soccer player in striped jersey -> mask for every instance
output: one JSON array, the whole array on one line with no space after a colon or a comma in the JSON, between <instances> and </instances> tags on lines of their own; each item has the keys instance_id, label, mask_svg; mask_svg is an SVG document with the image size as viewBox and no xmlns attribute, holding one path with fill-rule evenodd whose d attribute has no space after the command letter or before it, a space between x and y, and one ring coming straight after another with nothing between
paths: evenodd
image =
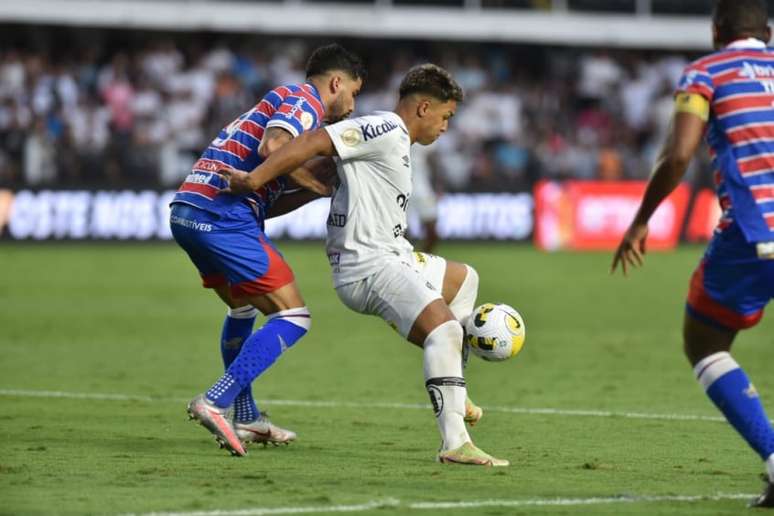
<instances>
[{"instance_id":1,"label":"soccer player in striped jersey","mask_svg":"<svg viewBox=\"0 0 774 516\"><path fill-rule=\"evenodd\" d=\"M715 233L690 283L683 329L685 352L701 385L721 412L766 464L768 484L763 493L750 504L756 507L774 507L774 430L763 408L758 393L746 374L729 353L738 331L753 326L761 319L764 307L774 295L774 50L766 47L771 35L764 0L718 0L713 11L713 40L717 51L690 64L682 76L675 97L675 108L671 129L637 213L614 256L612 271L620 264L625 275L629 266L641 265L648 231L647 222L662 200L676 187L704 134L712 154L717 195L723 212Z\"/></svg>"},{"instance_id":2,"label":"soccer player in striped jersey","mask_svg":"<svg viewBox=\"0 0 774 516\"><path fill-rule=\"evenodd\" d=\"M279 444L295 440L296 434L272 424L258 409L252 395L251 383L309 330L311 319L290 268L263 231L265 219L291 210L321 195L329 195L328 186L317 176L326 172L327 165L333 173L333 161L309 163L245 196L236 196L220 191L227 184L216 172L221 168L250 171L264 161L268 156L293 138L326 122L335 122L347 117L352 111L365 75L361 59L336 44L317 48L307 62L305 83L280 86L267 93L258 104L225 127L203 153L171 202L170 224L174 238L187 253L198 270L205 288L212 288L228 307L221 334L221 353L226 372L207 392L194 398L188 405L189 416L203 425L234 455L246 455L244 444L251 442ZM264 325L253 333L253 327L258 311L267 316ZM298 185L307 190L292 191ZM227 415L233 406L233 419Z\"/></svg>"}]
</instances>

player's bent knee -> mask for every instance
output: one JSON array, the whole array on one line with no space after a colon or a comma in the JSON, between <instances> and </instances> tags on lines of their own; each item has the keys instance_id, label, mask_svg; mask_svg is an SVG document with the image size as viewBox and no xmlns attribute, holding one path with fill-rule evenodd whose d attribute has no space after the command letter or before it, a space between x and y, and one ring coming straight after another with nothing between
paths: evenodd
<instances>
[{"instance_id":1,"label":"player's bent knee","mask_svg":"<svg viewBox=\"0 0 774 516\"><path fill-rule=\"evenodd\" d=\"M435 343L443 343L444 346L450 346L455 349L461 350L464 336L464 331L459 321L454 320L450 320L442 323L429 332L425 339L424 346L432 345Z\"/></svg>"},{"instance_id":2,"label":"player's bent knee","mask_svg":"<svg viewBox=\"0 0 774 516\"><path fill-rule=\"evenodd\" d=\"M407 337L409 341L421 347L423 347L425 341L429 335L441 325L450 321L457 322L449 307L443 299L439 298L426 305L412 325Z\"/></svg>"},{"instance_id":3,"label":"player's bent knee","mask_svg":"<svg viewBox=\"0 0 774 516\"><path fill-rule=\"evenodd\" d=\"M464 264L466 271L465 277L457 293L449 306L456 319L461 321L470 315L474 307L478 295L479 283L479 276L476 270L471 266Z\"/></svg>"}]
</instances>

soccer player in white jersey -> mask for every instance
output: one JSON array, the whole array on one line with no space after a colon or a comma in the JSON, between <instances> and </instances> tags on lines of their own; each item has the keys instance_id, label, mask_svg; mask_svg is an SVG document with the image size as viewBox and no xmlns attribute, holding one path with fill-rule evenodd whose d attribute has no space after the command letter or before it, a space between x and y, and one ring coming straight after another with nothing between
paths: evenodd
<instances>
[{"instance_id":1,"label":"soccer player in white jersey","mask_svg":"<svg viewBox=\"0 0 774 516\"><path fill-rule=\"evenodd\" d=\"M510 462L489 456L473 444L465 426L466 412L471 423L477 421L481 410L469 403L466 411L467 392L462 367L463 327L461 323L473 310L478 287L478 274L467 265L447 261L439 257L415 252L405 236L407 207L412 191L410 148L413 143L429 145L445 131L463 96L462 90L447 71L435 65L427 64L411 68L400 85L399 100L394 112L379 112L351 120L345 120L302 135L285 145L250 173L232 170L222 171L232 193L248 193L316 156L338 156L338 185L333 196L328 221L327 251L337 294L344 304L356 312L380 316L406 339L423 348L425 384L431 399L442 439L438 460L444 463L458 463L505 467Z\"/></svg>"}]
</instances>

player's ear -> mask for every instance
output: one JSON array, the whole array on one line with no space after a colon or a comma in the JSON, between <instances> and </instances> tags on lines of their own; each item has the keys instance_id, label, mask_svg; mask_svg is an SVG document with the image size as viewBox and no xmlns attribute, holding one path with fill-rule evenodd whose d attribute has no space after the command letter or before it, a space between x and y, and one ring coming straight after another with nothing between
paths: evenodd
<instances>
[{"instance_id":1,"label":"player's ear","mask_svg":"<svg viewBox=\"0 0 774 516\"><path fill-rule=\"evenodd\" d=\"M341 87L341 76L337 74L333 74L330 79L329 83L330 91L334 94L338 92Z\"/></svg>"},{"instance_id":2,"label":"player's ear","mask_svg":"<svg viewBox=\"0 0 774 516\"><path fill-rule=\"evenodd\" d=\"M765 37L765 41L764 42L768 44L770 42L771 38L771 27L767 25L764 33Z\"/></svg>"},{"instance_id":3,"label":"player's ear","mask_svg":"<svg viewBox=\"0 0 774 516\"><path fill-rule=\"evenodd\" d=\"M430 101L426 98L420 100L417 106L417 116L421 118L426 116L430 108Z\"/></svg>"}]
</instances>

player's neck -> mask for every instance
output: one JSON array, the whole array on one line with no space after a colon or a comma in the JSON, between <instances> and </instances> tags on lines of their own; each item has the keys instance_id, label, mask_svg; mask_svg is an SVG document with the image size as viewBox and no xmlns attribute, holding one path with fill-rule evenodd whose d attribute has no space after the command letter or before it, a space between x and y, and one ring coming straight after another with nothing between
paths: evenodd
<instances>
[{"instance_id":1,"label":"player's neck","mask_svg":"<svg viewBox=\"0 0 774 516\"><path fill-rule=\"evenodd\" d=\"M326 114L330 111L331 104L333 103L334 99L333 95L328 87L329 76L315 76L313 77L307 78L305 82L312 85L316 90L325 109Z\"/></svg>"},{"instance_id":2,"label":"player's neck","mask_svg":"<svg viewBox=\"0 0 774 516\"><path fill-rule=\"evenodd\" d=\"M417 135L416 123L420 120L415 116L416 110L416 106L401 102L398 103L394 111L403 121L408 131L411 145L416 141L416 133Z\"/></svg>"}]
</instances>

